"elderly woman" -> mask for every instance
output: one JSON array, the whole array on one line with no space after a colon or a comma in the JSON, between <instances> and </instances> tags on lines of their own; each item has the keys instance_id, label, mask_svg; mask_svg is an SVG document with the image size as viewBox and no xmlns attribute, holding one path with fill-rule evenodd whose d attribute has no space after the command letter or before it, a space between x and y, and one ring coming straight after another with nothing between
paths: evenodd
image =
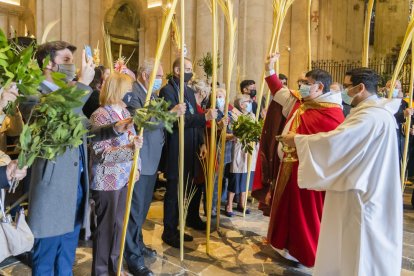
<instances>
[{"instance_id":1,"label":"elderly woman","mask_svg":"<svg viewBox=\"0 0 414 276\"><path fill-rule=\"evenodd\" d=\"M93 260L92 275L111 275L116 273L119 255L120 244L127 193L127 185L132 164L134 149L142 147L142 137L137 137L134 129L132 126L129 131L118 137L103 141L92 143L91 160L92 158L91 181L92 198L95 202L95 211L97 218L97 227L94 234L93 243ZM132 80L128 75L117 73L112 73L104 84L100 94L100 101L101 107L96 110L91 116L90 121L93 126L98 127L116 122L131 117L122 100L125 94L131 90Z\"/></svg>"},{"instance_id":2,"label":"elderly woman","mask_svg":"<svg viewBox=\"0 0 414 276\"><path fill-rule=\"evenodd\" d=\"M205 81L200 79L197 79L192 81L191 87L193 88L196 93L195 94L197 105L204 109L206 109L208 102L209 97L211 92L211 88Z\"/></svg>"},{"instance_id":3,"label":"elderly woman","mask_svg":"<svg viewBox=\"0 0 414 276\"><path fill-rule=\"evenodd\" d=\"M226 216L231 217L234 215L233 210L233 202L235 195L239 195L237 210L243 212L246 194L246 186L248 170L247 165L247 153L243 151L241 142L237 140L233 144L230 170L230 174L228 188L228 200L225 212ZM237 96L234 102L234 108L242 112L242 114L251 116L252 118L256 118L252 110L252 100L249 95L241 94ZM258 144L257 143L252 154L251 176L249 186L251 188L254 177L254 171L256 164ZM250 213L250 209L246 209L246 214Z\"/></svg>"}]
</instances>

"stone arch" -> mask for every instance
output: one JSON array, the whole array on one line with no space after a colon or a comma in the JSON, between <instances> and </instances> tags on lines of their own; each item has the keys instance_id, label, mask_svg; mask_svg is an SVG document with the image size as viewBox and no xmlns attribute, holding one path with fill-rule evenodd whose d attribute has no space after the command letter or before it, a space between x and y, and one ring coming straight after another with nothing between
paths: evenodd
<instances>
[{"instance_id":1,"label":"stone arch","mask_svg":"<svg viewBox=\"0 0 414 276\"><path fill-rule=\"evenodd\" d=\"M132 70L136 70L138 66L139 56L139 46L141 42L139 40L139 29L141 26L141 22L144 21L141 15L143 15L143 7L145 0L138 1L126 0L121 0L115 2L110 8L105 15L105 27L111 35L111 41L112 53L114 60L118 60L120 50L122 44L122 56L128 59L130 56L128 67Z\"/></svg>"},{"instance_id":2,"label":"stone arch","mask_svg":"<svg viewBox=\"0 0 414 276\"><path fill-rule=\"evenodd\" d=\"M126 4L133 8L137 13L137 15L141 18L141 22L144 22L143 17L144 19L144 10L145 4L146 0L137 1L129 0L120 0L113 4L110 9L106 12L105 17L105 27L109 28L111 23L119 9Z\"/></svg>"}]
</instances>

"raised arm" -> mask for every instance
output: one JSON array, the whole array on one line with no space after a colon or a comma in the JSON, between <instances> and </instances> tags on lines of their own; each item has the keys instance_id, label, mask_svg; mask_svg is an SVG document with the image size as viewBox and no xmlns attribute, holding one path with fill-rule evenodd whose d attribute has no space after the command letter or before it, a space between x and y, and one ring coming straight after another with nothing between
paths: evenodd
<instances>
[{"instance_id":1,"label":"raised arm","mask_svg":"<svg viewBox=\"0 0 414 276\"><path fill-rule=\"evenodd\" d=\"M275 95L279 90L283 88L283 84L282 83L278 77L274 69L274 65L278 59L279 59L280 55L279 53L272 53L274 54L269 55L266 61L265 66L266 73L267 77L265 79L272 94L273 95Z\"/></svg>"}]
</instances>

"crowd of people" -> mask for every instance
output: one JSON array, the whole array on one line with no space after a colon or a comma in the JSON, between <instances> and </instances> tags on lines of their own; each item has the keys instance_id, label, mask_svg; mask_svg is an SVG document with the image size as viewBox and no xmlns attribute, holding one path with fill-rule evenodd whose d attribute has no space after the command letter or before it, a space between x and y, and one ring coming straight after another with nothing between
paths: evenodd
<instances>
[{"instance_id":1,"label":"crowd of people","mask_svg":"<svg viewBox=\"0 0 414 276\"><path fill-rule=\"evenodd\" d=\"M200 213L202 200L205 211L205 180L202 165L206 158L211 121L217 120L219 138L225 139L223 189L222 197L218 198L216 176L213 196L212 217L220 212L216 204L218 200L225 201L223 213L230 218L246 208L247 189L259 195L259 208L271 210L267 240L281 256L315 270L315 275L397 275L401 267L402 235L402 200L399 178L400 165L406 130L414 136L414 129L404 130L404 121L414 113L408 106L399 81L393 93L393 100L380 99L390 90L389 84L378 93L378 75L367 67L348 71L343 83L333 83L331 75L323 70L315 69L305 73L298 79L298 89L289 89L287 76L275 74L274 65L280 55L272 53L266 61L267 81L272 97L270 106L258 105L255 81L246 79L240 83L239 91L229 107L229 119L225 119L225 99L228 92L218 83L215 106L210 105L211 84L193 77L192 61L186 58L182 69L179 58L172 63L172 76L165 83L164 66L154 67L154 60L144 60L135 73L123 66L114 72L102 66L95 67L92 60L82 53L81 67L77 72L74 58L75 46L61 40L38 45L36 60L43 69L45 79L38 88L43 95L60 89L52 75L53 71L63 73L67 83L90 92L83 98L84 106L75 112L85 116L84 123L89 132L84 135L82 144L76 149L68 149L54 160L36 159L31 168L18 169L17 161L2 153L0 172L1 188L7 188L12 181L26 179L29 197L28 222L35 239L30 262L33 275L71 275L81 229L85 229L84 236L93 240L92 275L114 275L117 269L129 178L135 149L141 149L126 239L124 256L129 272L135 275L154 275L145 264L145 258L154 258L158 253L144 243L142 229L151 204L155 187L161 172L165 180L164 213L162 241L176 249L181 245L178 229L178 174L179 130L176 122L171 133L166 132L163 122L152 119L155 127L144 131L142 137L137 134L132 118L136 109L144 107L148 92L151 99L162 98L170 104L170 112L185 119L184 171L186 190L193 192L185 225L198 231L206 231L206 224ZM257 113L266 121L262 137L263 142L253 148L250 184L246 184L248 172L248 156L241 143L232 133L232 123L242 114L255 119ZM13 116L1 115L0 144L3 152L7 150L6 136L19 136L24 123L30 123L30 114L37 101L32 99L21 103ZM19 95L16 85L1 88L0 111ZM184 74L184 103L179 102L180 78ZM276 133L278 138L270 137L274 148L269 151L264 139ZM152 91L148 91L151 74L155 71L156 77ZM183 240L190 243L194 238L186 233ZM286 147L296 148L292 156L287 154ZM220 137L224 127L226 136Z\"/></svg>"}]
</instances>

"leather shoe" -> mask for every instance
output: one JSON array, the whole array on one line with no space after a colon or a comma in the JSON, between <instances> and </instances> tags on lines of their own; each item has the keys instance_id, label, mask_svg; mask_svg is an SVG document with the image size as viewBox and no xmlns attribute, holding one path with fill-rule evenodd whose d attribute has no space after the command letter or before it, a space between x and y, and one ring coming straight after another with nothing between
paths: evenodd
<instances>
[{"instance_id":1,"label":"leather shoe","mask_svg":"<svg viewBox=\"0 0 414 276\"><path fill-rule=\"evenodd\" d=\"M187 221L187 226L196 230L205 231L207 227L206 228L206 223L200 219L199 220L193 221Z\"/></svg>"},{"instance_id":2,"label":"leather shoe","mask_svg":"<svg viewBox=\"0 0 414 276\"><path fill-rule=\"evenodd\" d=\"M180 248L180 240L179 233L174 234L176 235L164 235L163 233L162 238L163 242L164 242L172 247L176 248ZM187 242L193 241L193 237L190 235L184 233L184 241Z\"/></svg>"},{"instance_id":3,"label":"leather shoe","mask_svg":"<svg viewBox=\"0 0 414 276\"><path fill-rule=\"evenodd\" d=\"M140 266L133 269L130 269L130 273L135 276L153 276L154 274L150 269L143 265L144 266Z\"/></svg>"},{"instance_id":4,"label":"leather shoe","mask_svg":"<svg viewBox=\"0 0 414 276\"><path fill-rule=\"evenodd\" d=\"M184 240L185 242L189 242L193 241L193 237L191 235L184 233ZM179 238L179 233L178 236Z\"/></svg>"},{"instance_id":5,"label":"leather shoe","mask_svg":"<svg viewBox=\"0 0 414 276\"><path fill-rule=\"evenodd\" d=\"M144 246L141 250L141 253L145 256L143 257L148 257L152 258L157 256L157 254L156 250L154 250L148 247Z\"/></svg>"},{"instance_id":6,"label":"leather shoe","mask_svg":"<svg viewBox=\"0 0 414 276\"><path fill-rule=\"evenodd\" d=\"M176 248L180 248L180 243L179 239L177 235L164 235L163 233L162 238L163 242L172 247Z\"/></svg>"}]
</instances>

